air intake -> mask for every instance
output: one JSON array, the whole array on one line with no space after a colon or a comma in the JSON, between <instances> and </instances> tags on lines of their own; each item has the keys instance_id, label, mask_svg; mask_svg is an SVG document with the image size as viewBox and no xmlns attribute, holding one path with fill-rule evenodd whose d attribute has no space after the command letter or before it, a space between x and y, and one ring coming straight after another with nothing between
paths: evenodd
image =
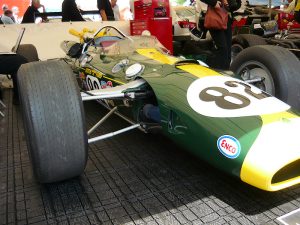
<instances>
[{"instance_id":1,"label":"air intake","mask_svg":"<svg viewBox=\"0 0 300 225\"><path fill-rule=\"evenodd\" d=\"M273 177L272 178L272 182L271 180L272 185L275 185L282 182L287 181L300 176L300 159L297 160L285 166L275 173Z\"/></svg>"}]
</instances>

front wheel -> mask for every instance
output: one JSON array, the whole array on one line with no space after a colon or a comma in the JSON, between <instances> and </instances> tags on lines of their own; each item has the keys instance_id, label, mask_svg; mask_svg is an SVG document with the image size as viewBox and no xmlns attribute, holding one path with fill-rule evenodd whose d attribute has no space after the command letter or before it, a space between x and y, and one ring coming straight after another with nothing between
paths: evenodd
<instances>
[{"instance_id":1,"label":"front wheel","mask_svg":"<svg viewBox=\"0 0 300 225\"><path fill-rule=\"evenodd\" d=\"M275 96L299 110L300 108L300 102L299 98L300 94L300 61L288 50L278 46L260 45L247 48L240 52L240 53L232 63L230 69L240 78Z\"/></svg>"},{"instance_id":2,"label":"front wheel","mask_svg":"<svg viewBox=\"0 0 300 225\"><path fill-rule=\"evenodd\" d=\"M63 180L77 176L83 173L87 159L87 137L83 107L81 98L77 83L72 71L66 63L62 61L47 61L43 62L35 62L22 65L18 72L18 78L21 104L23 113L23 118L25 131L29 153L32 163L34 172L39 182L44 183L49 183Z\"/></svg>"}]
</instances>

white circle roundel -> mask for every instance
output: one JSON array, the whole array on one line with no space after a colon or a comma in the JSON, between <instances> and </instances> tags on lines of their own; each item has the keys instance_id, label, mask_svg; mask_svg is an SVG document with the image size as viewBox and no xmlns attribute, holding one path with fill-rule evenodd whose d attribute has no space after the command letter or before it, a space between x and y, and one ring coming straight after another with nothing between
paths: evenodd
<instances>
[{"instance_id":1,"label":"white circle roundel","mask_svg":"<svg viewBox=\"0 0 300 225\"><path fill-rule=\"evenodd\" d=\"M224 135L220 137L219 137L217 141L217 146L219 150L222 154L228 158L229 158L233 159L238 157L241 151L241 146L239 142L235 137L228 135Z\"/></svg>"},{"instance_id":2,"label":"white circle roundel","mask_svg":"<svg viewBox=\"0 0 300 225\"><path fill-rule=\"evenodd\" d=\"M188 88L187 93L187 101L193 110L202 115L213 117L238 117L260 115L280 112L288 110L291 107L285 103L253 86L235 78L223 76L210 76L195 80Z\"/></svg>"}]
</instances>

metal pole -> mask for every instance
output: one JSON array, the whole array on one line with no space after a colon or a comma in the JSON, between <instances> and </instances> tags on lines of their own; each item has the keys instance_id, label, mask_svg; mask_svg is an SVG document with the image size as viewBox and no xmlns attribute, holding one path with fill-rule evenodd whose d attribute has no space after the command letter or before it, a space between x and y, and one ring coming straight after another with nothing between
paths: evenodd
<instances>
[{"instance_id":1,"label":"metal pole","mask_svg":"<svg viewBox=\"0 0 300 225\"><path fill-rule=\"evenodd\" d=\"M89 145L90 143L94 143L94 142L106 139L117 135L128 131L136 128L140 127L140 124L134 124L134 125L121 129L117 131L113 132L103 135L93 138L89 139L88 140Z\"/></svg>"},{"instance_id":2,"label":"metal pole","mask_svg":"<svg viewBox=\"0 0 300 225\"><path fill-rule=\"evenodd\" d=\"M134 124L136 124L136 121L134 121L119 113L120 112L115 112L114 114L118 116L122 119L133 125ZM111 108L109 107L101 101L97 103L101 104L103 107L104 107L109 110L111 110ZM138 129L144 132L145 132L145 128L144 130L141 126L139 127L138 128Z\"/></svg>"},{"instance_id":3,"label":"metal pole","mask_svg":"<svg viewBox=\"0 0 300 225\"><path fill-rule=\"evenodd\" d=\"M86 96L82 96L82 101L95 100L105 99L109 98L113 98L124 97L124 93L117 93L119 94L114 94L100 95Z\"/></svg>"},{"instance_id":4,"label":"metal pole","mask_svg":"<svg viewBox=\"0 0 300 225\"><path fill-rule=\"evenodd\" d=\"M271 6L272 4L272 0L269 0L269 10L268 15L270 21L271 19L272 10Z\"/></svg>"},{"instance_id":5,"label":"metal pole","mask_svg":"<svg viewBox=\"0 0 300 225\"><path fill-rule=\"evenodd\" d=\"M1 99L0 101L0 105L2 105L5 109L6 107L6 106L2 101Z\"/></svg>"},{"instance_id":6,"label":"metal pole","mask_svg":"<svg viewBox=\"0 0 300 225\"><path fill-rule=\"evenodd\" d=\"M88 135L89 135L97 128L111 115L117 110L117 107L115 107L110 111L97 123L88 131Z\"/></svg>"},{"instance_id":7,"label":"metal pole","mask_svg":"<svg viewBox=\"0 0 300 225\"><path fill-rule=\"evenodd\" d=\"M6 106L0 99L0 105L4 107L2 108L6 108ZM0 109L0 115L3 117L5 117L5 115Z\"/></svg>"}]
</instances>

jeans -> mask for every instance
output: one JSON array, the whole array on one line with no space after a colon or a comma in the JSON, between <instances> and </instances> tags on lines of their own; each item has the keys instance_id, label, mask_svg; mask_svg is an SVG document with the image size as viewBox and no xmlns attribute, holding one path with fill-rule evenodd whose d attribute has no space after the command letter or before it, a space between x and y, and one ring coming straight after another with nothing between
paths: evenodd
<instances>
[{"instance_id":1,"label":"jeans","mask_svg":"<svg viewBox=\"0 0 300 225\"><path fill-rule=\"evenodd\" d=\"M294 14L294 18L299 24L300 22L300 11L295 11ZM300 0L298 0L298 1L299 1Z\"/></svg>"},{"instance_id":2,"label":"jeans","mask_svg":"<svg viewBox=\"0 0 300 225\"><path fill-rule=\"evenodd\" d=\"M217 48L215 57L216 63L215 68L217 69L228 70L230 65L231 59L231 50L232 34L232 30L231 28L232 22L231 18L228 18L227 29L225 30L209 30L213 40L216 47Z\"/></svg>"}]
</instances>

